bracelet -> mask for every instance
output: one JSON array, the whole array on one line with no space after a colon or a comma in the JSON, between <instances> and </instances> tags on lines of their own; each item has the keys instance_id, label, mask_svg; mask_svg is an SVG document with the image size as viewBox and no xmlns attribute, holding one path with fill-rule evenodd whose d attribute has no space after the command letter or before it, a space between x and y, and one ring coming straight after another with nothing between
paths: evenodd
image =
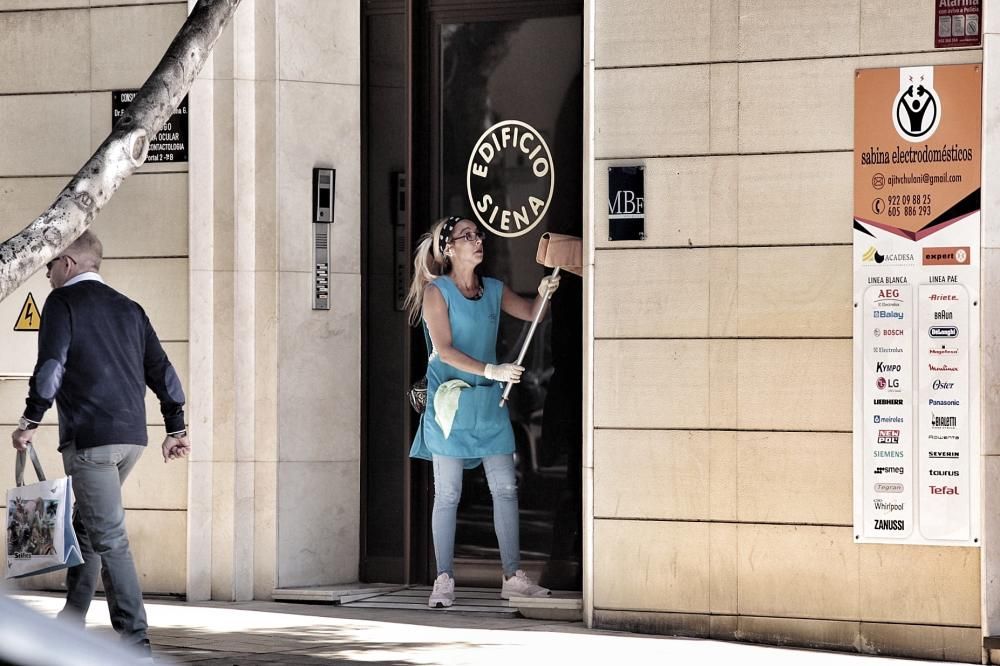
<instances>
[{"instance_id":1,"label":"bracelet","mask_svg":"<svg viewBox=\"0 0 1000 666\"><path fill-rule=\"evenodd\" d=\"M184 430L178 431L174 433L168 433L168 437L172 437L176 439L179 439L187 436L187 432L186 429Z\"/></svg>"}]
</instances>

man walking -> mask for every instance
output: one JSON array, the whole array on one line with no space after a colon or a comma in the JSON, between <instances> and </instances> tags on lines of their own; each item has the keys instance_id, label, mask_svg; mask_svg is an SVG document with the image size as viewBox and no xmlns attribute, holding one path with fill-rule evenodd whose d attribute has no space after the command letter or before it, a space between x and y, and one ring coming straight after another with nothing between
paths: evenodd
<instances>
[{"instance_id":1,"label":"man walking","mask_svg":"<svg viewBox=\"0 0 1000 666\"><path fill-rule=\"evenodd\" d=\"M59 445L66 474L72 475L76 506L73 522L81 547L84 563L67 571L67 601L59 616L83 624L101 574L112 623L124 642L150 655L146 618L141 591L126 532L121 486L146 447L147 432L144 396L147 384L159 399L167 433L162 445L163 461L184 457L190 450L183 413L185 398L179 381L142 307L105 284L99 273L103 250L97 235L87 231L47 265L47 276L53 289L44 304L38 341L38 359L30 381L26 408L12 437L14 449L26 450L46 410L56 401L59 424Z\"/></svg>"}]
</instances>

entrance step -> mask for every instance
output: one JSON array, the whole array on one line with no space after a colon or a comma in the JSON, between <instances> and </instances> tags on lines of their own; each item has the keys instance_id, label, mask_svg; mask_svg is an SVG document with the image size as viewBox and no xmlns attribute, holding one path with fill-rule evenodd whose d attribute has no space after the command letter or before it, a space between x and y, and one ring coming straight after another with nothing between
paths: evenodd
<instances>
[{"instance_id":1,"label":"entrance step","mask_svg":"<svg viewBox=\"0 0 1000 666\"><path fill-rule=\"evenodd\" d=\"M509 605L507 601L501 599L498 589L471 587L456 587L455 591L456 597L454 605L444 609L431 609L426 604L432 588L428 586L413 586L358 600L344 603L345 607L396 610L418 610L430 612L471 613L483 616L490 616L510 618L517 615L518 609Z\"/></svg>"},{"instance_id":2,"label":"entrance step","mask_svg":"<svg viewBox=\"0 0 1000 666\"><path fill-rule=\"evenodd\" d=\"M550 597L526 597L514 598L509 601L510 605L518 610L523 617L531 619L567 621L573 622L582 620L582 599L579 592L564 592L554 591Z\"/></svg>"},{"instance_id":3,"label":"entrance step","mask_svg":"<svg viewBox=\"0 0 1000 666\"><path fill-rule=\"evenodd\" d=\"M400 590L405 589L404 585L388 584L366 584L355 583L340 585L298 587L274 589L271 597L276 601L299 601L321 603L343 604Z\"/></svg>"},{"instance_id":4,"label":"entrance step","mask_svg":"<svg viewBox=\"0 0 1000 666\"><path fill-rule=\"evenodd\" d=\"M456 597L454 605L445 609L432 609L427 606L427 600L431 591L431 586L408 586L388 584L355 584L274 589L272 594L274 601L287 601L340 604L346 607L394 610L417 610L431 612L472 613L477 615L509 618L519 615L531 619L569 621L578 621L582 619L582 600L579 592L553 592L551 597L535 598L516 598L509 601L501 599L499 589L483 587L456 587Z\"/></svg>"}]
</instances>

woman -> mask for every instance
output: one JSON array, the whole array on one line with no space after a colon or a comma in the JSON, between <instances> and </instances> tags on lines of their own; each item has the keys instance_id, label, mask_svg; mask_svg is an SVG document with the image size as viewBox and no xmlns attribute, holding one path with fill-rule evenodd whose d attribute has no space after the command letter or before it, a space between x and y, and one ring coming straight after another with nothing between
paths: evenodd
<instances>
[{"instance_id":1,"label":"woman","mask_svg":"<svg viewBox=\"0 0 1000 666\"><path fill-rule=\"evenodd\" d=\"M545 295L558 289L559 277L544 276L534 301L519 296L497 279L479 277L477 270L484 258L484 233L468 219L449 217L434 224L430 232L422 237L415 254L413 277L406 303L412 325L422 318L429 351L427 375L427 405L410 452L411 457L432 460L435 492L432 519L432 530L438 574L428 604L432 608L449 607L454 601L453 559L457 509L461 493L463 470L483 464L493 500L495 525L503 568L501 596L506 599L516 596L546 596L550 592L534 583L520 567L517 485L513 455L515 447L507 406L499 407L504 382L519 382L523 367L510 363L496 364L496 345L500 311L529 322L545 301Z\"/></svg>"}]
</instances>

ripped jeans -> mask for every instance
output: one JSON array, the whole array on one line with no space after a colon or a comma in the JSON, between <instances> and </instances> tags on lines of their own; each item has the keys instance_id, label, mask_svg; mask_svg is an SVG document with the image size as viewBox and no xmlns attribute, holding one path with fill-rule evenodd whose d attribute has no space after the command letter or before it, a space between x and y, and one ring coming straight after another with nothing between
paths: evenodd
<instances>
[{"instance_id":1,"label":"ripped jeans","mask_svg":"<svg viewBox=\"0 0 1000 666\"><path fill-rule=\"evenodd\" d=\"M482 460L493 501L494 524L499 546L504 575L509 577L514 575L520 565L519 524L517 486L513 454L486 456ZM462 491L463 459L433 455L434 499L432 517L432 531L438 575L446 572L453 578L453 565L457 510Z\"/></svg>"}]
</instances>

